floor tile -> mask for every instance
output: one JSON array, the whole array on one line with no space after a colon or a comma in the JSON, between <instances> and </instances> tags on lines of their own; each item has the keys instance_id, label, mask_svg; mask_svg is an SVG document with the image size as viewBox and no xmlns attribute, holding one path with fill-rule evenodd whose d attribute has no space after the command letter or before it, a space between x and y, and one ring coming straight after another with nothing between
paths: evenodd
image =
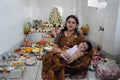
<instances>
[{"instance_id":1,"label":"floor tile","mask_svg":"<svg viewBox=\"0 0 120 80\"><path fill-rule=\"evenodd\" d=\"M33 66L27 66L27 69L25 73L23 74L22 79L9 79L12 80L42 80L41 72L42 70L42 61L41 60L37 62L39 63ZM72 79L68 77L64 79L66 80L98 80L95 75L95 71L90 71L89 69L87 77L84 79Z\"/></svg>"},{"instance_id":2,"label":"floor tile","mask_svg":"<svg viewBox=\"0 0 120 80\"><path fill-rule=\"evenodd\" d=\"M35 80L37 75L38 67L39 66L31 66L27 67L26 73L25 71L22 78L24 79L22 80Z\"/></svg>"},{"instance_id":3,"label":"floor tile","mask_svg":"<svg viewBox=\"0 0 120 80\"><path fill-rule=\"evenodd\" d=\"M88 73L87 78L88 76L88 80L98 80L95 75L95 71L93 71L89 70Z\"/></svg>"},{"instance_id":4,"label":"floor tile","mask_svg":"<svg viewBox=\"0 0 120 80\"><path fill-rule=\"evenodd\" d=\"M42 61L40 61L40 65L39 66L37 75L36 80L42 80L41 72L42 70Z\"/></svg>"}]
</instances>

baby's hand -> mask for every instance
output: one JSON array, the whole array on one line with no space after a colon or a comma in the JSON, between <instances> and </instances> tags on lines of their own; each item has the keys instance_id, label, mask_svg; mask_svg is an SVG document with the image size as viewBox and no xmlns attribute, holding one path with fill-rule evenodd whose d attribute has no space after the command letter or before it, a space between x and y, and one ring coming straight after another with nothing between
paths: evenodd
<instances>
[{"instance_id":1,"label":"baby's hand","mask_svg":"<svg viewBox=\"0 0 120 80\"><path fill-rule=\"evenodd\" d=\"M68 61L67 58L65 58L63 54L61 54L62 58L67 61Z\"/></svg>"}]
</instances>

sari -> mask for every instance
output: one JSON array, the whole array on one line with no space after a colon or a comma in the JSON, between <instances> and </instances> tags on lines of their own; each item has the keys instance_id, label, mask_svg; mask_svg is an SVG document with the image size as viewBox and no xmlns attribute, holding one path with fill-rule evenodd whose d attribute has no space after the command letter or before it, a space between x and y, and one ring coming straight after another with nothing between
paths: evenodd
<instances>
[{"instance_id":1,"label":"sari","mask_svg":"<svg viewBox=\"0 0 120 80\"><path fill-rule=\"evenodd\" d=\"M57 55L60 53L54 53L51 51L52 52L47 52L43 57L43 63L42 72L42 76L43 80L64 80L65 74L69 74L73 76L75 76L86 75L88 70L88 67L91 61L92 57L92 53L90 52L85 53L84 56L81 57L69 64L67 64L65 60ZM64 46L73 47L74 45L78 45L79 44L84 40L85 40L83 36L78 32L77 32L70 36L66 36L65 37L64 32L62 32L59 34L60 35L56 37L55 42L55 43L59 45L59 49L60 47L63 51L64 50Z\"/></svg>"}]
</instances>

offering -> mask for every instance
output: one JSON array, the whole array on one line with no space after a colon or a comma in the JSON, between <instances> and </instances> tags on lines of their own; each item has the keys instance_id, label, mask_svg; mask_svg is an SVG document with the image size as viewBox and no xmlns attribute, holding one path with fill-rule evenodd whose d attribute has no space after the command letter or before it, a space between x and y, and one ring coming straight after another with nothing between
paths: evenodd
<instances>
[{"instance_id":1,"label":"offering","mask_svg":"<svg viewBox=\"0 0 120 80\"><path fill-rule=\"evenodd\" d=\"M10 64L14 67L19 66L23 66L24 65L24 61L14 61Z\"/></svg>"}]
</instances>

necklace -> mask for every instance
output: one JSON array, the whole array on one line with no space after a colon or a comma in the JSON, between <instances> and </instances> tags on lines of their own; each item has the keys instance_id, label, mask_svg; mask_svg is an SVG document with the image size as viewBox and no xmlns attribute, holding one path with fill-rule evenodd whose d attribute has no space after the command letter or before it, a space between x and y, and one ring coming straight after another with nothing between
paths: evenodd
<instances>
[{"instance_id":1,"label":"necklace","mask_svg":"<svg viewBox=\"0 0 120 80\"><path fill-rule=\"evenodd\" d=\"M72 34L73 36L73 32L70 32L66 31L67 42L66 42L68 46L70 43L70 42L73 38Z\"/></svg>"},{"instance_id":2,"label":"necklace","mask_svg":"<svg viewBox=\"0 0 120 80\"><path fill-rule=\"evenodd\" d=\"M71 41L67 40L67 44L71 43L69 42Z\"/></svg>"},{"instance_id":3,"label":"necklace","mask_svg":"<svg viewBox=\"0 0 120 80\"><path fill-rule=\"evenodd\" d=\"M67 32L66 30L66 35L67 39L66 43L67 45L71 44L72 40L73 42L75 38L76 39L78 37L75 33L74 35L74 32Z\"/></svg>"}]
</instances>

